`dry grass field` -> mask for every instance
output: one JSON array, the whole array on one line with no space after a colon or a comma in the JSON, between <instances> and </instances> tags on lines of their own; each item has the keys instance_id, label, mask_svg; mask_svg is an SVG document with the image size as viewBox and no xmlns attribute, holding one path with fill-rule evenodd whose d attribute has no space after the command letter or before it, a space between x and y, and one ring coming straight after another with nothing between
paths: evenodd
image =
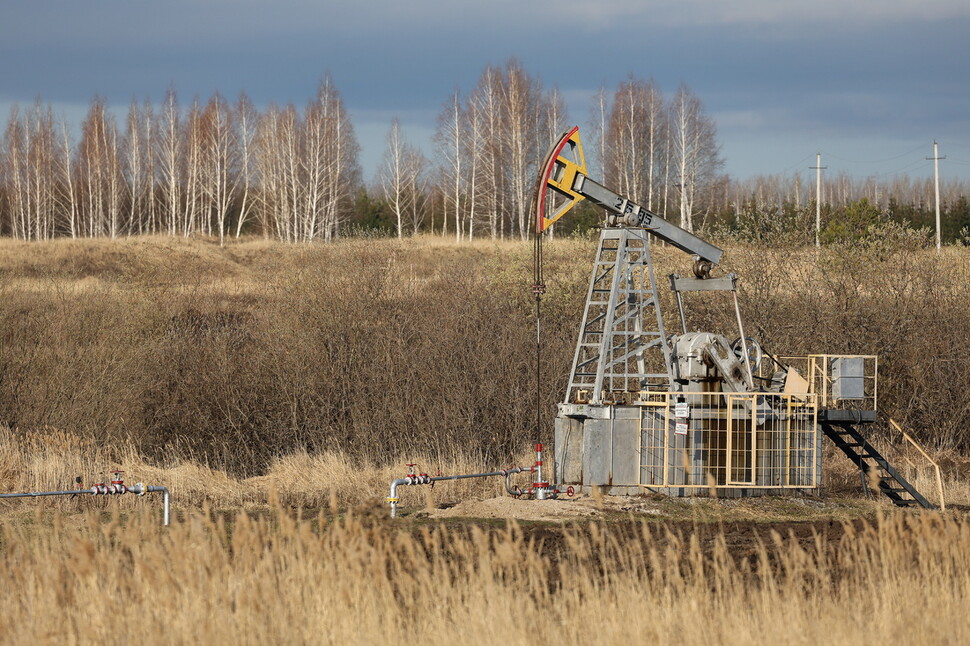
<instances>
[{"instance_id":1,"label":"dry grass field","mask_svg":"<svg viewBox=\"0 0 970 646\"><path fill-rule=\"evenodd\" d=\"M825 456L826 498L747 501L646 499L561 501L540 514L501 498L500 482L474 481L402 490L402 518L390 523L382 497L408 461L449 474L529 462L534 403L530 247L518 242L447 243L436 239L343 241L333 245L289 246L254 239L222 248L210 241L144 238L122 241L60 240L36 245L0 240L0 492L67 489L121 467L130 482L167 485L174 493L173 527L159 527L159 500L129 497L0 502L1 634L5 643L125 641L135 643L303 643L500 640L509 643L545 642L826 643L890 640L912 643L964 643L970 638L967 455L970 450L970 364L959 353L970 339L970 250L911 251L885 246L796 249L728 248L723 269L740 273L747 330L778 355L830 352L880 354L880 409L906 426L943 464L950 512L907 512L860 496L860 477L840 455ZM546 251L544 402L552 410L568 370L594 242L557 239ZM879 444L932 500L932 477L881 423L875 431ZM730 328L733 314L723 303L688 301L688 316L700 328ZM684 254L657 247L658 275L689 271Z\"/></svg>"}]
</instances>

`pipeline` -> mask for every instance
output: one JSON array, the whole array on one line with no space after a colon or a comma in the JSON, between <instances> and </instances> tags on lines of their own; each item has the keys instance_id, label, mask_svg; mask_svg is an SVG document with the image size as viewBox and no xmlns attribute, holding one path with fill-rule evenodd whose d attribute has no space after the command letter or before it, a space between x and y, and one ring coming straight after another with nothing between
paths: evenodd
<instances>
[{"instance_id":1,"label":"pipeline","mask_svg":"<svg viewBox=\"0 0 970 646\"><path fill-rule=\"evenodd\" d=\"M393 480L390 484L389 495L386 500L390 506L390 518L396 518L399 499L397 491L398 486L432 485L436 482L476 478L504 476L506 491L513 496L532 495L535 499L542 500L555 497L559 494L558 490L550 488L549 483L542 481L542 444L536 444L537 459L534 465L530 467L514 466L508 469L483 473L465 474L446 476L432 476L426 473L414 473L415 463L408 464L409 472L406 477ZM530 487L524 490L517 487L512 487L511 478L514 474L527 472L536 473L536 478Z\"/></svg>"},{"instance_id":2,"label":"pipeline","mask_svg":"<svg viewBox=\"0 0 970 646\"><path fill-rule=\"evenodd\" d=\"M72 496L88 494L93 495L122 495L128 493L143 496L149 493L163 493L163 526L170 526L170 510L171 498L169 488L162 486L151 486L138 483L132 486L126 486L120 476L120 472L114 472L114 478L110 484L98 483L89 488L85 489L0 494L0 498L28 498L52 496Z\"/></svg>"},{"instance_id":3,"label":"pipeline","mask_svg":"<svg viewBox=\"0 0 970 646\"><path fill-rule=\"evenodd\" d=\"M391 482L389 496L386 501L390 504L390 517L394 519L397 515L397 505L399 501L397 493L397 487L403 485L407 486L412 485L428 485L439 481L456 480L474 478L479 478L497 476L505 476L509 471L504 470L493 472L447 476L431 476L427 474L410 474L404 478L396 479Z\"/></svg>"}]
</instances>

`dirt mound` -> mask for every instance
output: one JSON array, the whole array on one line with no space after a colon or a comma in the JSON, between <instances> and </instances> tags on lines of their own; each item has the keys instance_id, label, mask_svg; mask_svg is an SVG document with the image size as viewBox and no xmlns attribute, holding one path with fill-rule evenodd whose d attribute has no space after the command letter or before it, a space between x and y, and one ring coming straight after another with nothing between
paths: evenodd
<instances>
[{"instance_id":1,"label":"dirt mound","mask_svg":"<svg viewBox=\"0 0 970 646\"><path fill-rule=\"evenodd\" d=\"M428 516L434 518L452 518L456 517L477 518L493 518L540 521L545 520L555 520L590 516L596 513L595 508L591 508L584 500L577 499L555 500L526 500L507 497L499 497L483 500L467 500L449 508L428 510Z\"/></svg>"}]
</instances>

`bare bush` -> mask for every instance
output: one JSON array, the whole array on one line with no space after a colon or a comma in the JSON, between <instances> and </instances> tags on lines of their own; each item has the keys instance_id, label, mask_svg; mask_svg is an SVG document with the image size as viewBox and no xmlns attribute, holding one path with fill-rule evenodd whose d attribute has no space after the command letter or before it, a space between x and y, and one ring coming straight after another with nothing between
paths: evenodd
<instances>
[{"instance_id":1,"label":"bare bush","mask_svg":"<svg viewBox=\"0 0 970 646\"><path fill-rule=\"evenodd\" d=\"M297 451L334 451L378 464L399 463L411 455L456 457L487 465L508 463L536 438L534 329L529 248L526 244L485 242L460 247L439 241L346 241L330 246L293 247L256 240L221 248L212 242L146 238L124 242L63 240L29 245L12 241L0 242L0 421L23 434L50 427L107 446L131 445L137 453L161 465L188 459L241 476L262 475L274 460ZM970 260L961 249L904 251L838 246L816 251L764 249L737 245L729 249L723 269L742 275L741 299L748 332L760 338L770 352L784 356L815 352L880 354L880 406L934 449L968 449L970 435L963 423L970 411L968 364L958 356L969 328ZM543 302L543 360L540 395L545 421L540 436L549 441L553 411L566 382L594 249L592 241L560 240L548 246L546 275L550 288ZM686 302L691 327L729 333L735 325L728 300L694 298ZM689 260L674 250L656 247L657 274L688 271Z\"/></svg>"}]
</instances>

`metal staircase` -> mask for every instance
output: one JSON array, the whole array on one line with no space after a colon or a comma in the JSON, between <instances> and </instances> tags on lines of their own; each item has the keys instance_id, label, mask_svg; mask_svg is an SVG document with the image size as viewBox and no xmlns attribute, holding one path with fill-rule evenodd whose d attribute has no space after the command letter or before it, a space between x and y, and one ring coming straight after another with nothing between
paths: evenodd
<instances>
[{"instance_id":1,"label":"metal staircase","mask_svg":"<svg viewBox=\"0 0 970 646\"><path fill-rule=\"evenodd\" d=\"M825 435L834 442L839 449L858 467L867 480L871 477L877 478L879 491L888 497L895 505L903 507L918 505L926 509L936 509L937 507L931 503L890 464L865 438L850 422L820 422Z\"/></svg>"},{"instance_id":2,"label":"metal staircase","mask_svg":"<svg viewBox=\"0 0 970 646\"><path fill-rule=\"evenodd\" d=\"M602 404L604 393L635 392L650 384L669 387L671 371L671 351L664 332L663 322L657 302L657 291L646 233L642 230L629 228L603 228L588 292L565 402ZM665 372L648 372L644 353L651 348L660 348L663 358ZM652 309L655 317L647 316Z\"/></svg>"}]
</instances>

